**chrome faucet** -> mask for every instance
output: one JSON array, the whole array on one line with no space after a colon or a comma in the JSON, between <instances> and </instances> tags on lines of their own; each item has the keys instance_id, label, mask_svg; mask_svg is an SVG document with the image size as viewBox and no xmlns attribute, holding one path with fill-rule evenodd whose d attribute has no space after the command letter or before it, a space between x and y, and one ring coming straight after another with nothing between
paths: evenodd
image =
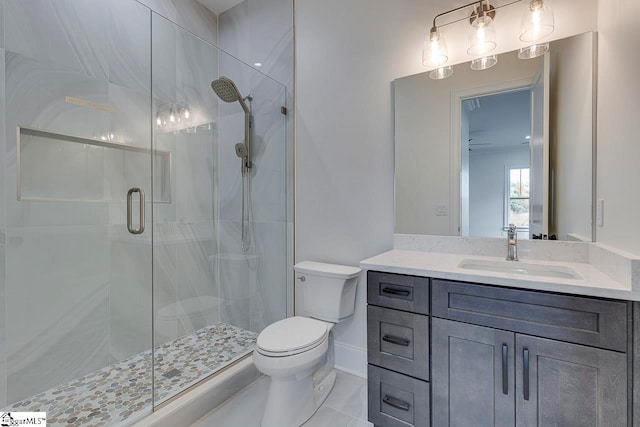
<instances>
[{"instance_id":1,"label":"chrome faucet","mask_svg":"<svg viewBox=\"0 0 640 427\"><path fill-rule=\"evenodd\" d=\"M507 256L506 260L511 261L518 261L517 248L517 235L516 226L513 224L509 224L508 232L507 237Z\"/></svg>"}]
</instances>

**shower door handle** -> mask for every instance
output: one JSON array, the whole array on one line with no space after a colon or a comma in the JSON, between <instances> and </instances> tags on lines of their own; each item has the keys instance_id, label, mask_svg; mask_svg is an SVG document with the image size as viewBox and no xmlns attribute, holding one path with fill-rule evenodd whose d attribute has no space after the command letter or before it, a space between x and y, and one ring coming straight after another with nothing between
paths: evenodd
<instances>
[{"instance_id":1,"label":"shower door handle","mask_svg":"<svg viewBox=\"0 0 640 427\"><path fill-rule=\"evenodd\" d=\"M131 234L138 235L143 233L145 228L145 195L144 191L140 188L135 187L128 190L127 197L127 226L128 230ZM132 205L133 193L139 193L139 228L135 229L132 224L133 220Z\"/></svg>"}]
</instances>

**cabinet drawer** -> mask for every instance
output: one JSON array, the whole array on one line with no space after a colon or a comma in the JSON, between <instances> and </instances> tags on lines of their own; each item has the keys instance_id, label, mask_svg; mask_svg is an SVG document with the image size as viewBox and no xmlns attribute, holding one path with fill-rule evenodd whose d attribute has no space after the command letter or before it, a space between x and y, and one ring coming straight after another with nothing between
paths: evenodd
<instances>
[{"instance_id":1,"label":"cabinet drawer","mask_svg":"<svg viewBox=\"0 0 640 427\"><path fill-rule=\"evenodd\" d=\"M523 290L510 289L481 285L432 279L433 291L432 311L434 316L539 336L569 342L625 352L627 347L627 317L628 303L615 301Z\"/></svg>"},{"instance_id":2,"label":"cabinet drawer","mask_svg":"<svg viewBox=\"0 0 640 427\"><path fill-rule=\"evenodd\" d=\"M370 305L368 309L368 325L367 329L368 341L368 362L386 368L429 381L429 320L428 316L404 312Z\"/></svg>"},{"instance_id":3,"label":"cabinet drawer","mask_svg":"<svg viewBox=\"0 0 640 427\"><path fill-rule=\"evenodd\" d=\"M392 427L406 427L410 426L421 427L428 427L430 423L429 384L423 381L377 367L368 365L368 407L369 421L377 426Z\"/></svg>"},{"instance_id":4,"label":"cabinet drawer","mask_svg":"<svg viewBox=\"0 0 640 427\"><path fill-rule=\"evenodd\" d=\"M429 314L429 278L420 277L370 271L369 270L367 279L368 287L367 295L369 304L372 304L407 311L424 314Z\"/></svg>"}]
</instances>

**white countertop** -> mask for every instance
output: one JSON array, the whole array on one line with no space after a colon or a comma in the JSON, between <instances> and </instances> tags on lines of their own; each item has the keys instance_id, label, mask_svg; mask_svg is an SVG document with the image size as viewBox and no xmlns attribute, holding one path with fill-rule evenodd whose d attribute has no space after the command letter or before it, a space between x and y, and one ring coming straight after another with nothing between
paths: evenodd
<instances>
[{"instance_id":1,"label":"white countertop","mask_svg":"<svg viewBox=\"0 0 640 427\"><path fill-rule=\"evenodd\" d=\"M506 273L465 269L458 267L463 260L505 261L503 257L479 256L460 254L414 251L395 249L364 260L359 264L363 269L402 274L502 286L600 297L618 299L640 301L640 292L633 291L630 283L624 284L609 276L590 264L577 262L562 262L538 260L520 260L530 264L560 266L574 270L581 279L573 279L523 275L515 273Z\"/></svg>"}]
</instances>

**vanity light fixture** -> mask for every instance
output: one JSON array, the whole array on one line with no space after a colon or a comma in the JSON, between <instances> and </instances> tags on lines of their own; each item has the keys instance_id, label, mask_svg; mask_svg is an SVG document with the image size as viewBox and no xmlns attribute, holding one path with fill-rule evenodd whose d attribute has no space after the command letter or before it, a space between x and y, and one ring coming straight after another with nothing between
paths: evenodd
<instances>
[{"instance_id":1,"label":"vanity light fixture","mask_svg":"<svg viewBox=\"0 0 640 427\"><path fill-rule=\"evenodd\" d=\"M553 11L548 0L529 0L529 4L522 19L520 33L520 40L524 42L536 42L550 35L554 30L554 16Z\"/></svg>"},{"instance_id":2,"label":"vanity light fixture","mask_svg":"<svg viewBox=\"0 0 640 427\"><path fill-rule=\"evenodd\" d=\"M490 55L492 56L487 56L479 58L472 60L471 65L471 70L485 70L490 68L496 65L498 61L497 55Z\"/></svg>"},{"instance_id":3,"label":"vanity light fixture","mask_svg":"<svg viewBox=\"0 0 640 427\"><path fill-rule=\"evenodd\" d=\"M482 1L474 6L474 10L470 18L469 46L467 53L473 56L483 56L492 51L497 47L495 28L493 21L496 13L494 7L490 5L488 1Z\"/></svg>"},{"instance_id":4,"label":"vanity light fixture","mask_svg":"<svg viewBox=\"0 0 640 427\"><path fill-rule=\"evenodd\" d=\"M523 59L531 59L536 58L543 55L549 51L549 43L544 43L540 44L536 44L526 47L520 49L518 53L518 58Z\"/></svg>"},{"instance_id":5,"label":"vanity light fixture","mask_svg":"<svg viewBox=\"0 0 640 427\"><path fill-rule=\"evenodd\" d=\"M431 71L429 75L430 78L435 80L439 80L444 79L451 76L453 74L453 70L452 66L443 66L445 67L440 67Z\"/></svg>"},{"instance_id":6,"label":"vanity light fixture","mask_svg":"<svg viewBox=\"0 0 640 427\"><path fill-rule=\"evenodd\" d=\"M473 6L471 16L467 15L470 22L468 54L474 57L471 63L471 70L484 70L495 66L498 60L497 56L489 54L498 47L494 22L497 9L524 1L528 4L522 19L519 39L524 42L534 42L534 44L520 49L518 55L519 59L531 59L543 55L549 51L549 43L538 43L554 31L554 16L549 0L514 0L499 6L492 6L488 0L478 0L436 15L433 20L433 24L428 37L423 44L422 61L424 66L432 69L429 75L431 79L445 79L453 74L452 66L446 66L449 56L446 42L441 30L445 26L468 19L464 18L455 20L437 26L436 20L445 15Z\"/></svg>"},{"instance_id":7,"label":"vanity light fixture","mask_svg":"<svg viewBox=\"0 0 640 427\"><path fill-rule=\"evenodd\" d=\"M434 25L431 29L429 39L424 42L422 62L424 66L431 67L439 67L448 61L447 43L439 30L435 25L435 19L434 21Z\"/></svg>"}]
</instances>

